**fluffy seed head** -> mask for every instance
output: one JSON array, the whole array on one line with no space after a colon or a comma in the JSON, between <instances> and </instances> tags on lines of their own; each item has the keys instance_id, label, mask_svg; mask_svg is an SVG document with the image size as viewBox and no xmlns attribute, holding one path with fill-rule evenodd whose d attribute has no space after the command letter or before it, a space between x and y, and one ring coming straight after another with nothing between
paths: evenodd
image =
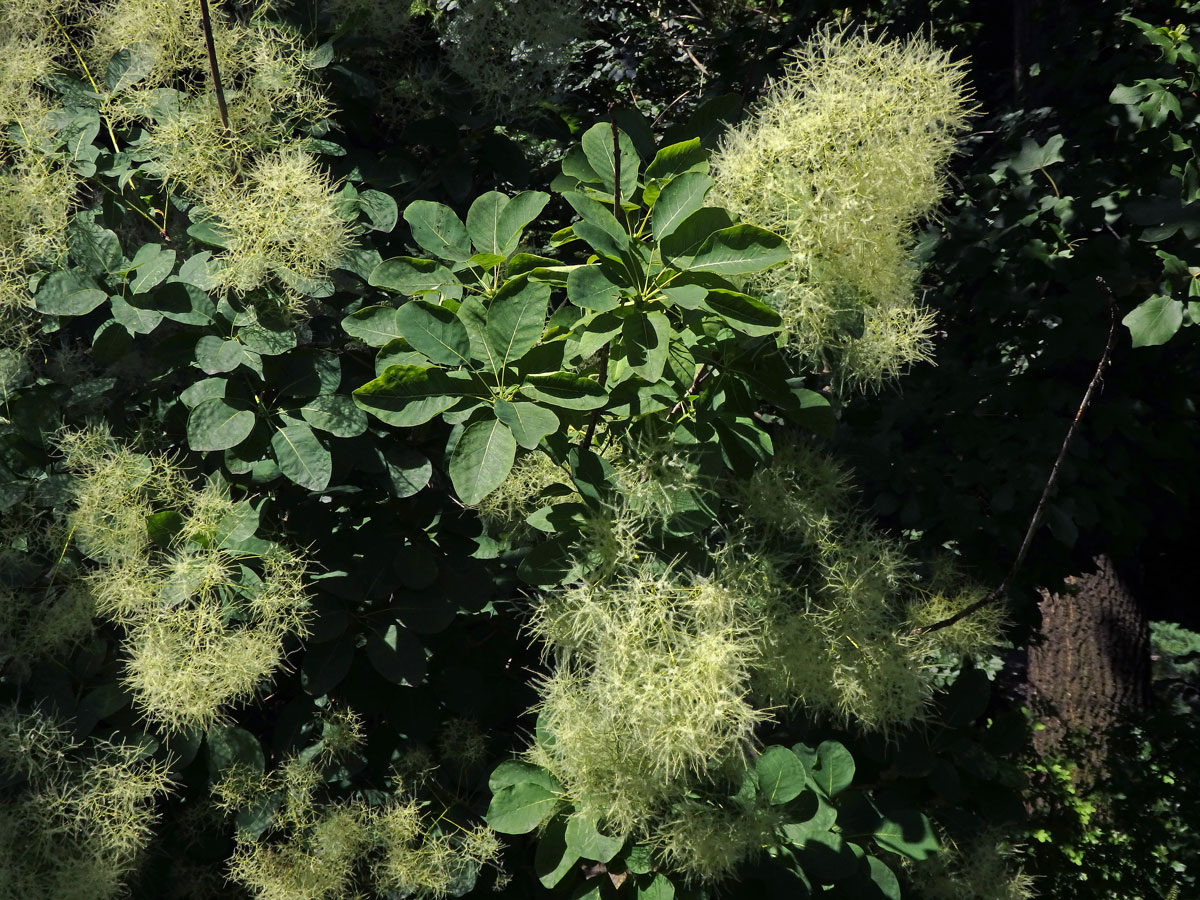
<instances>
[{"instance_id":1,"label":"fluffy seed head","mask_svg":"<svg viewBox=\"0 0 1200 900\"><path fill-rule=\"evenodd\" d=\"M792 250L791 262L752 279L752 286L780 310L794 350L815 367L830 366L844 385L871 386L926 357L930 318L912 298L917 272L910 253L912 225L932 212L944 188L944 166L970 113L961 66L924 40L886 41L846 32L823 31L795 53L784 76L774 84L742 125L728 132L713 159L714 197L746 220L782 234Z\"/></svg>"}]
</instances>

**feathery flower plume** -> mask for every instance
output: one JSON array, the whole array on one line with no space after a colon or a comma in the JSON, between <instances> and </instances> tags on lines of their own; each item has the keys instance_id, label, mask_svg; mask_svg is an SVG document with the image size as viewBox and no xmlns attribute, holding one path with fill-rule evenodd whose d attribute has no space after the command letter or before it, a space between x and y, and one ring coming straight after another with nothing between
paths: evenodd
<instances>
[{"instance_id":1,"label":"feathery flower plume","mask_svg":"<svg viewBox=\"0 0 1200 900\"><path fill-rule=\"evenodd\" d=\"M971 112L962 66L924 40L886 41L859 34L826 30L793 55L785 75L773 84L745 122L728 132L713 159L714 198L746 220L784 235L792 251L791 262L754 277L751 286L780 311L797 355L818 368L829 366L840 383L853 387L874 386L927 356L932 318L913 297L918 272L911 253L913 225L933 211L944 189L946 163Z\"/></svg>"}]
</instances>

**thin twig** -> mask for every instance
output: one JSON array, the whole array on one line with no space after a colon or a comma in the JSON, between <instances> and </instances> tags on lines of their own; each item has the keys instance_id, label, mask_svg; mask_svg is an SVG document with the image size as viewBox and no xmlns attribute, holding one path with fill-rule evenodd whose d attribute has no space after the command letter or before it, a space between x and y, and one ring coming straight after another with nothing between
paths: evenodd
<instances>
[{"instance_id":1,"label":"thin twig","mask_svg":"<svg viewBox=\"0 0 1200 900\"><path fill-rule=\"evenodd\" d=\"M598 407L592 411L582 444L582 449L588 449L592 443L598 423L601 411ZM606 344L599 352L601 366L599 383L602 389L606 386L609 357L609 348Z\"/></svg>"},{"instance_id":2,"label":"thin twig","mask_svg":"<svg viewBox=\"0 0 1200 900\"><path fill-rule=\"evenodd\" d=\"M683 39L671 33L669 26L662 18L659 12L655 11L650 13L669 40L673 40L684 52L704 78L709 77L709 71L706 66L697 59Z\"/></svg>"},{"instance_id":3,"label":"thin twig","mask_svg":"<svg viewBox=\"0 0 1200 900\"><path fill-rule=\"evenodd\" d=\"M1077 431L1080 422L1090 405L1097 388L1103 380L1103 371L1109 363L1111 354L1116 342L1116 303L1111 290L1103 278L1097 277L1098 282L1109 298L1110 325L1106 344L1095 371L1066 435L1048 478L1015 560L1000 585L980 600L966 607L955 614L933 624L914 629L913 635L924 635L952 626L980 609L995 602L1005 595L1028 554L1034 535L1042 522L1049 497L1057 482L1061 466Z\"/></svg>"},{"instance_id":4,"label":"thin twig","mask_svg":"<svg viewBox=\"0 0 1200 900\"><path fill-rule=\"evenodd\" d=\"M712 371L708 364L704 364L698 370L691 384L686 392L669 411L668 416L673 416L682 409L688 397L695 393L699 387Z\"/></svg>"},{"instance_id":5,"label":"thin twig","mask_svg":"<svg viewBox=\"0 0 1200 900\"><path fill-rule=\"evenodd\" d=\"M200 4L202 24L213 83L221 121L227 133L232 133L223 89L220 76L210 16L208 0L199 0Z\"/></svg>"},{"instance_id":6,"label":"thin twig","mask_svg":"<svg viewBox=\"0 0 1200 900\"><path fill-rule=\"evenodd\" d=\"M669 110L686 97L691 94L693 89L689 88L682 93L663 109L655 118L652 123L652 127L656 127Z\"/></svg>"}]
</instances>

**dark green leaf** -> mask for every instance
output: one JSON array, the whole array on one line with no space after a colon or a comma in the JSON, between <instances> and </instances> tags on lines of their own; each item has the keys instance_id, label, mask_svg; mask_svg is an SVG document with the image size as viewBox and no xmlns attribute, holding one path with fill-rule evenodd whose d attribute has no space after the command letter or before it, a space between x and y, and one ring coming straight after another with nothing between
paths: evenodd
<instances>
[{"instance_id":1,"label":"dark green leaf","mask_svg":"<svg viewBox=\"0 0 1200 900\"><path fill-rule=\"evenodd\" d=\"M223 378L206 378L192 385L180 393L180 399L189 409L194 407L203 401L214 397L225 398L228 380Z\"/></svg>"},{"instance_id":2,"label":"dark green leaf","mask_svg":"<svg viewBox=\"0 0 1200 900\"><path fill-rule=\"evenodd\" d=\"M158 288L153 295L154 306L165 317L182 324L193 325L206 325L211 323L216 313L216 307L206 291L188 283L168 278L167 282Z\"/></svg>"},{"instance_id":3,"label":"dark green leaf","mask_svg":"<svg viewBox=\"0 0 1200 900\"><path fill-rule=\"evenodd\" d=\"M580 857L601 862L609 862L619 851L624 843L624 837L610 837L599 832L597 820L577 813L568 818L565 835L568 848Z\"/></svg>"},{"instance_id":4,"label":"dark green leaf","mask_svg":"<svg viewBox=\"0 0 1200 900\"><path fill-rule=\"evenodd\" d=\"M369 634L365 648L368 659L376 671L390 683L415 687L423 681L427 672L426 652L419 639L399 621L391 620L380 630L374 630Z\"/></svg>"},{"instance_id":5,"label":"dark green leaf","mask_svg":"<svg viewBox=\"0 0 1200 900\"><path fill-rule=\"evenodd\" d=\"M573 224L574 233L589 244L596 252L620 260L631 248L631 238L608 209L592 199L581 194L570 192L564 196L581 215L582 220Z\"/></svg>"},{"instance_id":6,"label":"dark green leaf","mask_svg":"<svg viewBox=\"0 0 1200 900\"><path fill-rule=\"evenodd\" d=\"M118 50L108 63L105 79L105 86L110 94L115 94L143 80L152 72L159 53L152 43L139 41L131 43L128 47Z\"/></svg>"},{"instance_id":7,"label":"dark green leaf","mask_svg":"<svg viewBox=\"0 0 1200 900\"><path fill-rule=\"evenodd\" d=\"M653 311L640 315L634 314L625 319L622 328L622 337L628 366L650 384L659 381L666 363L671 329L670 322L662 312Z\"/></svg>"},{"instance_id":8,"label":"dark green leaf","mask_svg":"<svg viewBox=\"0 0 1200 900\"><path fill-rule=\"evenodd\" d=\"M1064 160L1061 151L1065 141L1062 135L1057 134L1050 137L1044 145L1040 145L1032 138L1028 137L1024 139L1020 153L1009 161L1009 165L1017 172L1021 174L1027 174Z\"/></svg>"},{"instance_id":9,"label":"dark green leaf","mask_svg":"<svg viewBox=\"0 0 1200 900\"><path fill-rule=\"evenodd\" d=\"M485 336L492 370L498 372L522 358L542 337L551 289L549 285L520 278L508 281L492 299L487 311Z\"/></svg>"},{"instance_id":10,"label":"dark green leaf","mask_svg":"<svg viewBox=\"0 0 1200 900\"><path fill-rule=\"evenodd\" d=\"M731 328L751 336L761 336L773 333L780 329L782 320L778 313L759 300L749 295L737 292L717 289L708 291L703 304L706 308L725 319Z\"/></svg>"},{"instance_id":11,"label":"dark green leaf","mask_svg":"<svg viewBox=\"0 0 1200 900\"><path fill-rule=\"evenodd\" d=\"M448 468L451 480L460 500L467 505L475 505L503 482L513 465L517 446L513 434L507 426L498 420L493 419L469 425L458 440L451 455Z\"/></svg>"},{"instance_id":12,"label":"dark green leaf","mask_svg":"<svg viewBox=\"0 0 1200 900\"><path fill-rule=\"evenodd\" d=\"M674 900L675 894L675 886L664 873L654 873L637 879L635 885L634 900Z\"/></svg>"},{"instance_id":13,"label":"dark green leaf","mask_svg":"<svg viewBox=\"0 0 1200 900\"><path fill-rule=\"evenodd\" d=\"M916 810L900 810L891 813L885 817L874 833L874 838L879 845L893 852L919 862L937 854L941 849L930 820L922 813Z\"/></svg>"},{"instance_id":14,"label":"dark green leaf","mask_svg":"<svg viewBox=\"0 0 1200 900\"><path fill-rule=\"evenodd\" d=\"M708 237L697 253L687 263L688 270L695 272L709 272L724 276L748 274L763 270L791 259L791 252L781 237L756 226L743 223L719 230Z\"/></svg>"},{"instance_id":15,"label":"dark green leaf","mask_svg":"<svg viewBox=\"0 0 1200 900\"><path fill-rule=\"evenodd\" d=\"M307 401L299 410L301 415L312 427L336 436L346 438L354 437L365 432L368 423L366 414L356 405L351 397L344 394L324 394Z\"/></svg>"},{"instance_id":16,"label":"dark green leaf","mask_svg":"<svg viewBox=\"0 0 1200 900\"><path fill-rule=\"evenodd\" d=\"M131 261L129 287L134 295L145 293L158 285L170 275L176 260L176 251L167 249L158 244L151 243L141 246Z\"/></svg>"},{"instance_id":17,"label":"dark green leaf","mask_svg":"<svg viewBox=\"0 0 1200 900\"><path fill-rule=\"evenodd\" d=\"M393 320L402 335L414 349L424 354L434 362L454 366L464 365L470 358L470 343L465 327L452 310L423 300L411 300L397 310Z\"/></svg>"},{"instance_id":18,"label":"dark green leaf","mask_svg":"<svg viewBox=\"0 0 1200 900\"><path fill-rule=\"evenodd\" d=\"M477 253L491 254L497 256L502 260L506 255L502 249L505 240L498 235L498 230L501 214L510 201L509 197L499 191L489 191L477 197L471 205L466 218L466 228Z\"/></svg>"},{"instance_id":19,"label":"dark green leaf","mask_svg":"<svg viewBox=\"0 0 1200 900\"><path fill-rule=\"evenodd\" d=\"M470 238L466 228L451 209L443 204L421 200L411 202L404 212L404 218L410 225L414 239L424 250L441 259L456 261L466 261L471 255Z\"/></svg>"},{"instance_id":20,"label":"dark green leaf","mask_svg":"<svg viewBox=\"0 0 1200 900\"><path fill-rule=\"evenodd\" d=\"M55 271L42 281L35 296L36 307L41 312L54 315L69 316L80 316L91 312L107 299L106 292L98 288L96 284L89 276L74 270Z\"/></svg>"},{"instance_id":21,"label":"dark green leaf","mask_svg":"<svg viewBox=\"0 0 1200 900\"><path fill-rule=\"evenodd\" d=\"M448 297L460 297L462 291L461 284L449 269L433 260L405 257L395 257L379 263L371 272L367 280L370 285L410 296L430 292L439 292Z\"/></svg>"},{"instance_id":22,"label":"dark green leaf","mask_svg":"<svg viewBox=\"0 0 1200 900\"><path fill-rule=\"evenodd\" d=\"M312 491L321 491L327 487L332 473L332 459L330 451L320 441L311 429L306 424L294 423L277 430L271 439L271 445L280 471L293 482Z\"/></svg>"},{"instance_id":23,"label":"dark green leaf","mask_svg":"<svg viewBox=\"0 0 1200 900\"><path fill-rule=\"evenodd\" d=\"M133 306L117 295L112 295L110 299L110 305L114 318L128 331L132 334L148 334L154 331L163 320L163 315L156 310Z\"/></svg>"},{"instance_id":24,"label":"dark green leaf","mask_svg":"<svg viewBox=\"0 0 1200 900\"><path fill-rule=\"evenodd\" d=\"M881 896L885 900L901 900L902 896L900 886L896 875L883 861L873 856L869 856L868 859L870 879Z\"/></svg>"},{"instance_id":25,"label":"dark green leaf","mask_svg":"<svg viewBox=\"0 0 1200 900\"><path fill-rule=\"evenodd\" d=\"M692 214L704 206L705 197L714 183L708 175L696 171L680 175L669 182L661 191L654 204L652 216L653 231L656 239L660 241L671 234Z\"/></svg>"},{"instance_id":26,"label":"dark green leaf","mask_svg":"<svg viewBox=\"0 0 1200 900\"><path fill-rule=\"evenodd\" d=\"M194 451L213 451L231 448L242 442L253 430L256 420L255 414L251 411L233 406L229 401L219 397L213 397L199 403L190 412L187 425L188 446Z\"/></svg>"},{"instance_id":27,"label":"dark green leaf","mask_svg":"<svg viewBox=\"0 0 1200 900\"><path fill-rule=\"evenodd\" d=\"M756 761L755 768L758 775L759 793L771 806L786 803L798 796L805 789L807 782L807 772L801 760L788 748L780 746L772 746L767 748Z\"/></svg>"},{"instance_id":28,"label":"dark green leaf","mask_svg":"<svg viewBox=\"0 0 1200 900\"><path fill-rule=\"evenodd\" d=\"M488 781L489 789L494 793L508 786L525 783L537 784L549 791L557 793L562 792L562 785L547 770L528 762L513 759L502 762L492 771Z\"/></svg>"},{"instance_id":29,"label":"dark green leaf","mask_svg":"<svg viewBox=\"0 0 1200 900\"><path fill-rule=\"evenodd\" d=\"M395 227L398 217L397 201L389 195L375 190L364 190L359 193L358 202L360 207L366 215L372 229L383 232L390 232Z\"/></svg>"},{"instance_id":30,"label":"dark green leaf","mask_svg":"<svg viewBox=\"0 0 1200 900\"><path fill-rule=\"evenodd\" d=\"M182 528L184 524L183 516L177 510L168 510L156 513L147 517L146 522L147 534L154 543L161 547L167 547Z\"/></svg>"},{"instance_id":31,"label":"dark green leaf","mask_svg":"<svg viewBox=\"0 0 1200 900\"><path fill-rule=\"evenodd\" d=\"M400 447L387 449L382 454L393 495L401 499L417 494L428 484L432 473L432 466L429 459L423 454L413 449Z\"/></svg>"},{"instance_id":32,"label":"dark green leaf","mask_svg":"<svg viewBox=\"0 0 1200 900\"><path fill-rule=\"evenodd\" d=\"M352 636L344 635L338 639L308 647L305 652L300 668L301 684L304 691L311 696L318 697L327 695L341 684L349 672L354 660L355 642Z\"/></svg>"},{"instance_id":33,"label":"dark green leaf","mask_svg":"<svg viewBox=\"0 0 1200 900\"><path fill-rule=\"evenodd\" d=\"M257 738L245 729L229 726L218 725L209 729L206 735L209 757L210 774L215 780L218 775L233 766L244 767L255 773L262 773L265 768L265 755Z\"/></svg>"},{"instance_id":34,"label":"dark green leaf","mask_svg":"<svg viewBox=\"0 0 1200 900\"><path fill-rule=\"evenodd\" d=\"M619 306L621 285L610 277L601 265L585 265L572 270L568 276L566 285L568 301L579 307L599 312L609 311Z\"/></svg>"},{"instance_id":35,"label":"dark green leaf","mask_svg":"<svg viewBox=\"0 0 1200 900\"><path fill-rule=\"evenodd\" d=\"M388 424L401 427L409 427L421 424L448 409L463 396L462 387L440 370L404 365L390 366L377 378L356 390L353 395L355 403L361 408Z\"/></svg>"},{"instance_id":36,"label":"dark green leaf","mask_svg":"<svg viewBox=\"0 0 1200 900\"><path fill-rule=\"evenodd\" d=\"M558 417L550 410L538 404L520 401L512 402L497 400L495 406L495 413L498 419L508 426L517 442L523 448L532 450L537 447L543 437L556 432L560 425Z\"/></svg>"},{"instance_id":37,"label":"dark green leaf","mask_svg":"<svg viewBox=\"0 0 1200 900\"><path fill-rule=\"evenodd\" d=\"M817 749L817 759L811 767L812 780L826 796L833 797L851 784L855 773L855 763L852 755L841 743L834 741L826 741L821 743Z\"/></svg>"},{"instance_id":38,"label":"dark green leaf","mask_svg":"<svg viewBox=\"0 0 1200 900\"><path fill-rule=\"evenodd\" d=\"M530 223L541 213L549 199L549 195L539 191L523 191L516 194L502 210L497 227L497 238L500 248L497 252L507 257L513 254L519 245L523 230ZM510 271L510 276L518 273Z\"/></svg>"},{"instance_id":39,"label":"dark green leaf","mask_svg":"<svg viewBox=\"0 0 1200 900\"><path fill-rule=\"evenodd\" d=\"M712 235L733 225L733 221L728 212L717 207L703 207L690 215L681 223L659 244L663 258L672 261L675 265L685 268L689 261Z\"/></svg>"},{"instance_id":40,"label":"dark green leaf","mask_svg":"<svg viewBox=\"0 0 1200 900\"><path fill-rule=\"evenodd\" d=\"M518 574L522 580L532 585L547 586L558 584L572 568L573 562L572 552L573 540L568 536L560 535L535 546L523 559L518 569Z\"/></svg>"},{"instance_id":41,"label":"dark green leaf","mask_svg":"<svg viewBox=\"0 0 1200 900\"><path fill-rule=\"evenodd\" d=\"M616 185L617 152L619 152L621 191L623 198L629 199L636 189L640 159L632 140L623 132L618 129L614 140L612 123L600 122L588 129L582 137L581 144L585 157L592 170L598 175L605 190L612 194Z\"/></svg>"},{"instance_id":42,"label":"dark green leaf","mask_svg":"<svg viewBox=\"0 0 1200 900\"><path fill-rule=\"evenodd\" d=\"M503 834L523 834L534 830L552 813L558 802L558 796L541 785L527 782L505 786L493 795L485 820L494 830Z\"/></svg>"},{"instance_id":43,"label":"dark green leaf","mask_svg":"<svg viewBox=\"0 0 1200 900\"><path fill-rule=\"evenodd\" d=\"M593 379L567 372L560 372L544 375L531 375L519 390L529 398L556 406L573 409L588 410L602 407L608 400L608 393Z\"/></svg>"},{"instance_id":44,"label":"dark green leaf","mask_svg":"<svg viewBox=\"0 0 1200 900\"><path fill-rule=\"evenodd\" d=\"M85 212L72 218L67 230L68 244L71 257L91 275L104 276L119 272L122 267L123 255L119 239L114 232L93 222Z\"/></svg>"},{"instance_id":45,"label":"dark green leaf","mask_svg":"<svg viewBox=\"0 0 1200 900\"><path fill-rule=\"evenodd\" d=\"M708 173L708 154L697 137L688 140L670 145L660 149L646 170L646 178L667 179L690 172Z\"/></svg>"},{"instance_id":46,"label":"dark green leaf","mask_svg":"<svg viewBox=\"0 0 1200 900\"><path fill-rule=\"evenodd\" d=\"M343 329L346 333L372 347L382 347L402 334L396 318L397 310L389 306L378 305L366 307L344 318L341 323Z\"/></svg>"},{"instance_id":47,"label":"dark green leaf","mask_svg":"<svg viewBox=\"0 0 1200 900\"><path fill-rule=\"evenodd\" d=\"M579 855L569 850L566 840L566 826L561 817L556 817L539 835L534 862L534 868L540 882L548 889L556 886L571 870L579 859Z\"/></svg>"},{"instance_id":48,"label":"dark green leaf","mask_svg":"<svg viewBox=\"0 0 1200 900\"><path fill-rule=\"evenodd\" d=\"M1144 301L1122 319L1122 323L1130 330L1133 348L1160 345L1171 339L1181 326L1183 318L1183 302L1164 296L1155 296Z\"/></svg>"},{"instance_id":49,"label":"dark green leaf","mask_svg":"<svg viewBox=\"0 0 1200 900\"><path fill-rule=\"evenodd\" d=\"M224 340L214 335L203 335L197 342L195 349L196 362L200 369L210 376L233 371L245 361L249 355L237 340Z\"/></svg>"}]
</instances>

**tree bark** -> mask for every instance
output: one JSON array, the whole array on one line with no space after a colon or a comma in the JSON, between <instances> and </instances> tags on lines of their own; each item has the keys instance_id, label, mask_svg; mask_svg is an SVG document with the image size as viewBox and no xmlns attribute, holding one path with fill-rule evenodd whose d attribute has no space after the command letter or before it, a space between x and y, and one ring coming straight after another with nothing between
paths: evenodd
<instances>
[{"instance_id":1,"label":"tree bark","mask_svg":"<svg viewBox=\"0 0 1200 900\"><path fill-rule=\"evenodd\" d=\"M1067 589L1060 593L1041 590L1042 638L1029 648L1027 675L1031 702L1046 728L1034 735L1035 748L1040 755L1055 754L1069 734L1084 740L1083 776L1087 781L1102 774L1108 746L1107 732L1117 723L1145 712L1150 704L1150 664L1148 619L1142 606L1107 556L1096 557L1097 571L1066 579Z\"/></svg>"}]
</instances>

